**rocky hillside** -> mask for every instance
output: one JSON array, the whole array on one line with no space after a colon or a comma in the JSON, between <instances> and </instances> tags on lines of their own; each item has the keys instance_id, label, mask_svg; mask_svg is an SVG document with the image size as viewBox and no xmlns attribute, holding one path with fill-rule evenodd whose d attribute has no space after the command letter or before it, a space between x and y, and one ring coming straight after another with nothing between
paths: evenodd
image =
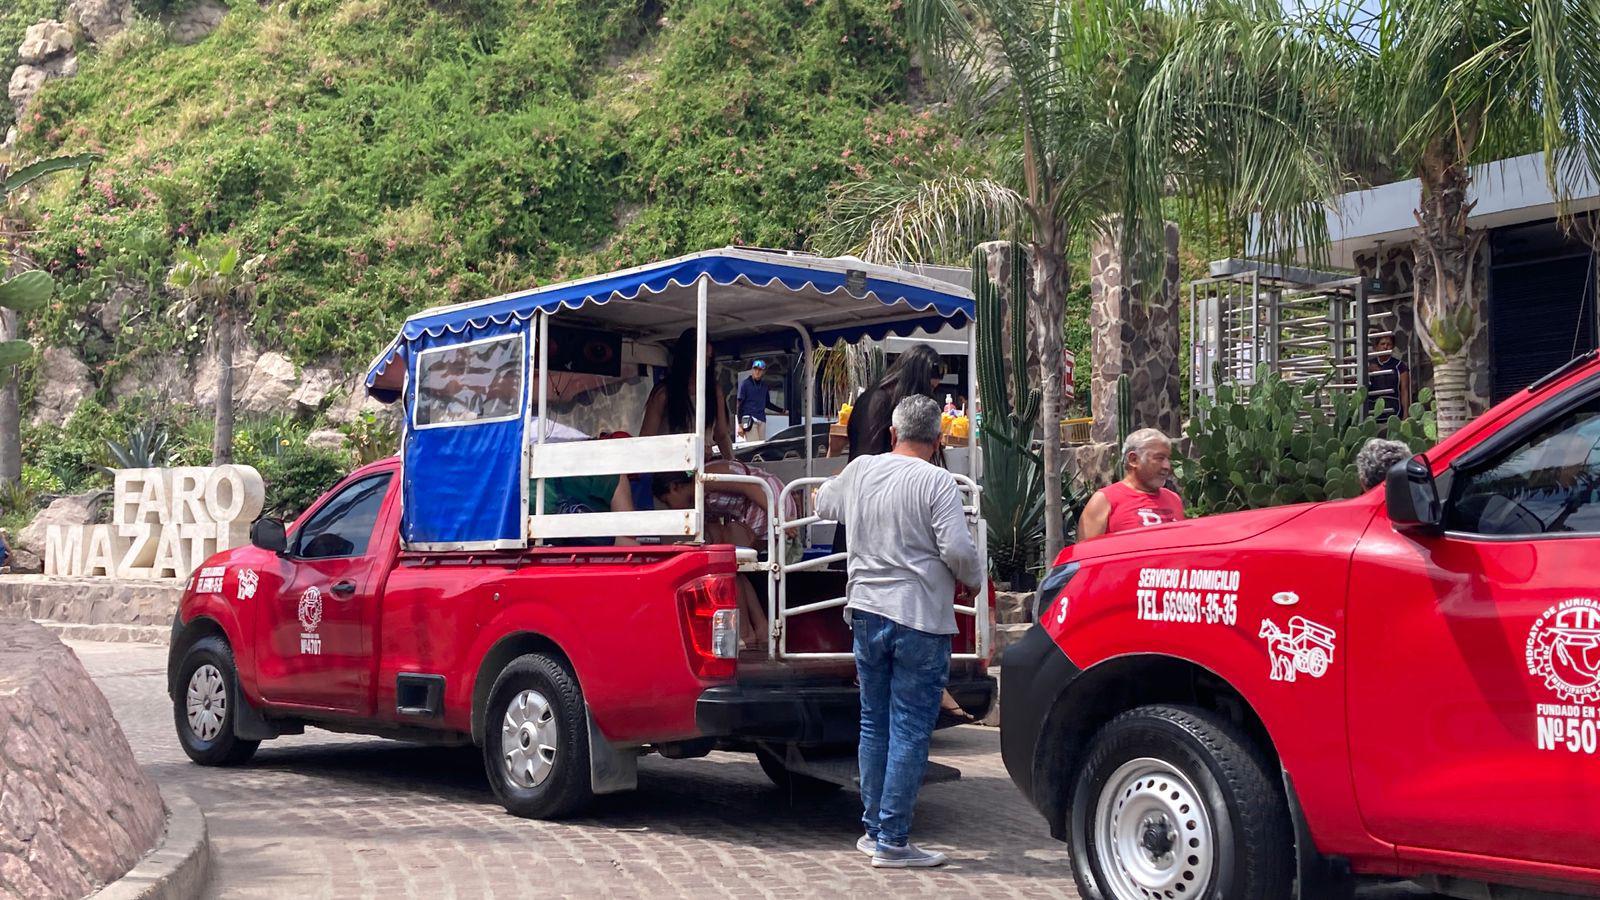
<instances>
[{"instance_id":1,"label":"rocky hillside","mask_svg":"<svg viewBox=\"0 0 1600 900\"><path fill-rule=\"evenodd\" d=\"M59 425L99 434L214 397L205 310L186 307L161 287L175 246L205 234L225 234L266 257L264 280L248 324L237 396L247 414L290 416L304 429L350 420L361 406L352 379L412 311L729 242L803 248L821 221L828 184L949 150L938 116L919 106L896 0L281 0L19 0L0 20L0 37L19 46L9 86L16 113L11 147L22 158L94 149L105 156L85 181L59 177L29 204L28 253L59 277L58 299L24 328L45 350L25 384L27 443L35 482L49 481L40 452ZM96 402L92 423L70 421L85 398ZM55 20L22 24L31 11Z\"/></svg>"}]
</instances>

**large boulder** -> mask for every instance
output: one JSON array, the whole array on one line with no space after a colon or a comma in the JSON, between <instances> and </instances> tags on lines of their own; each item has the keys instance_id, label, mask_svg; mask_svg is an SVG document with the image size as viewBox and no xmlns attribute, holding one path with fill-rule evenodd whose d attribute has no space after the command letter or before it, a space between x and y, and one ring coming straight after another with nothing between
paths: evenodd
<instances>
[{"instance_id":1,"label":"large boulder","mask_svg":"<svg viewBox=\"0 0 1600 900\"><path fill-rule=\"evenodd\" d=\"M88 367L66 348L49 347L40 354L39 381L34 401L33 425L62 425L75 412L78 406L94 389Z\"/></svg>"},{"instance_id":2,"label":"large boulder","mask_svg":"<svg viewBox=\"0 0 1600 900\"><path fill-rule=\"evenodd\" d=\"M128 27L134 19L132 0L71 0L68 6L68 19L76 23L93 43L103 43Z\"/></svg>"},{"instance_id":3,"label":"large boulder","mask_svg":"<svg viewBox=\"0 0 1600 900\"><path fill-rule=\"evenodd\" d=\"M337 429L320 429L310 433L305 440L306 446L313 449L337 451L344 448L346 441L346 436Z\"/></svg>"},{"instance_id":4,"label":"large boulder","mask_svg":"<svg viewBox=\"0 0 1600 900\"><path fill-rule=\"evenodd\" d=\"M45 20L28 27L23 40L17 49L18 58L21 62L38 65L73 51L75 42L72 32L61 21Z\"/></svg>"},{"instance_id":5,"label":"large boulder","mask_svg":"<svg viewBox=\"0 0 1600 900\"><path fill-rule=\"evenodd\" d=\"M299 380L294 363L281 353L267 352L256 358L251 368L243 373L242 384L236 382L236 401L240 410L247 413L263 414L283 412L289 409L290 399L299 386Z\"/></svg>"},{"instance_id":6,"label":"large boulder","mask_svg":"<svg viewBox=\"0 0 1600 900\"><path fill-rule=\"evenodd\" d=\"M290 397L290 401L307 412L317 412L331 395L341 380L341 375L332 368L324 367L307 367L303 372L300 383Z\"/></svg>"},{"instance_id":7,"label":"large boulder","mask_svg":"<svg viewBox=\"0 0 1600 900\"><path fill-rule=\"evenodd\" d=\"M175 405L199 405L196 399L197 389L202 386L202 373L191 370L184 358L164 353L148 353L133 362L112 386L112 396L128 397L141 392L152 392L160 401ZM212 392L205 405L214 405L216 368L212 367L209 385Z\"/></svg>"},{"instance_id":8,"label":"large boulder","mask_svg":"<svg viewBox=\"0 0 1600 900\"><path fill-rule=\"evenodd\" d=\"M170 23L169 34L174 41L181 44L192 44L207 37L220 26L228 11L228 7L219 0L200 0L200 2L186 8Z\"/></svg>"},{"instance_id":9,"label":"large boulder","mask_svg":"<svg viewBox=\"0 0 1600 900\"><path fill-rule=\"evenodd\" d=\"M16 535L16 546L43 558L49 525L66 525L70 526L92 524L97 521L101 504L111 493L102 489L58 498L36 516L32 522Z\"/></svg>"},{"instance_id":10,"label":"large boulder","mask_svg":"<svg viewBox=\"0 0 1600 900\"><path fill-rule=\"evenodd\" d=\"M76 74L78 64L76 55L71 53L48 60L42 64L21 64L13 71L7 87L7 94L14 107L19 120L33 98L40 91L47 80L60 77L70 77Z\"/></svg>"},{"instance_id":11,"label":"large boulder","mask_svg":"<svg viewBox=\"0 0 1600 900\"><path fill-rule=\"evenodd\" d=\"M165 811L156 783L139 765L108 704L72 651L39 625L25 621L0 622L0 897L79 898L124 875L153 848L163 834Z\"/></svg>"}]
</instances>

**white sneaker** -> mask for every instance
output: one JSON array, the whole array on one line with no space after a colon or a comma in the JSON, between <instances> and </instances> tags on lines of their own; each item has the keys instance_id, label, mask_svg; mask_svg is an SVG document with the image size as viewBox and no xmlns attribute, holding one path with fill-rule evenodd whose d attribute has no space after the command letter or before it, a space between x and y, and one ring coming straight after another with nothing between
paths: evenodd
<instances>
[{"instance_id":1,"label":"white sneaker","mask_svg":"<svg viewBox=\"0 0 1600 900\"><path fill-rule=\"evenodd\" d=\"M869 835L863 834L858 840L855 845L857 850L865 855L870 857L875 856L877 844L876 839Z\"/></svg>"},{"instance_id":2,"label":"white sneaker","mask_svg":"<svg viewBox=\"0 0 1600 900\"><path fill-rule=\"evenodd\" d=\"M880 868L912 868L935 867L945 864L947 860L946 854L935 851L927 851L909 843L904 847L878 847L872 861L872 866Z\"/></svg>"}]
</instances>

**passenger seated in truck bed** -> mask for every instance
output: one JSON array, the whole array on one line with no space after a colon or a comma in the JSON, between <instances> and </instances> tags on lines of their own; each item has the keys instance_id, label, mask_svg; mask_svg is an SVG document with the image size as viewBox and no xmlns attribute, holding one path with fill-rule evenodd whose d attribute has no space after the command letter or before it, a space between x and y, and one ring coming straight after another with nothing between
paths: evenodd
<instances>
[{"instance_id":1,"label":"passenger seated in truck bed","mask_svg":"<svg viewBox=\"0 0 1600 900\"><path fill-rule=\"evenodd\" d=\"M632 492L626 477L617 475L598 475L594 476L576 476L546 479L542 512L546 515L633 511ZM575 546L611 545L626 546L636 545L637 541L631 538L586 537L550 540L552 545ZM530 507L537 502L537 481L529 486Z\"/></svg>"}]
</instances>

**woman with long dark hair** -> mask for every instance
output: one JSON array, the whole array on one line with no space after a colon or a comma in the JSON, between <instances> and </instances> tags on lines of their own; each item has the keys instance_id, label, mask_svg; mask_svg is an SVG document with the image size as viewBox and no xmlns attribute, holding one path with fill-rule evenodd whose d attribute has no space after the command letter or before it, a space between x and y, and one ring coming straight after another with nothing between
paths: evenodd
<instances>
[{"instance_id":1,"label":"woman with long dark hair","mask_svg":"<svg viewBox=\"0 0 1600 900\"><path fill-rule=\"evenodd\" d=\"M858 397L847 427L849 445L848 458L852 460L859 456L886 453L891 449L889 430L894 408L907 396L918 393L938 401L937 390L943 376L943 366L938 352L926 344L919 344L901 354L880 380Z\"/></svg>"},{"instance_id":2,"label":"woman with long dark hair","mask_svg":"<svg viewBox=\"0 0 1600 900\"><path fill-rule=\"evenodd\" d=\"M683 332L673 346L667 374L664 380L655 386L648 398L640 436L689 433L694 432L697 329L691 327ZM706 447L707 459L713 446L719 449L723 459L732 460L734 456L727 404L722 401L717 381L711 345L708 341L703 363L705 404L708 439Z\"/></svg>"}]
</instances>

